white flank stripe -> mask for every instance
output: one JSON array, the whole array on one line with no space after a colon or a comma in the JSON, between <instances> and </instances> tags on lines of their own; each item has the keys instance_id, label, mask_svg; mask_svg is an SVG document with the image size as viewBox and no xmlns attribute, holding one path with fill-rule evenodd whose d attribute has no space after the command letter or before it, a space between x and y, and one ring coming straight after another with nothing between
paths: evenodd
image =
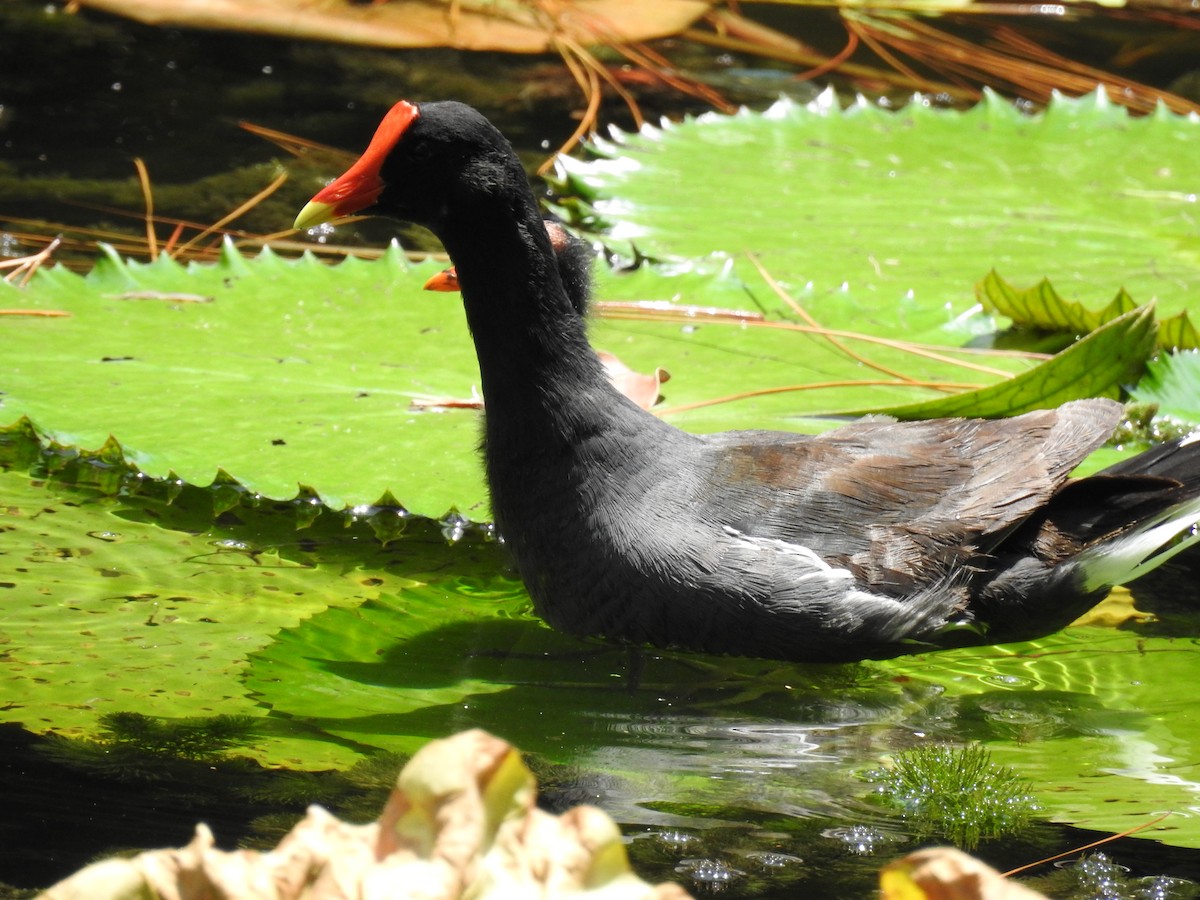
<instances>
[{"instance_id":1,"label":"white flank stripe","mask_svg":"<svg viewBox=\"0 0 1200 900\"><path fill-rule=\"evenodd\" d=\"M1138 531L1087 550L1077 558L1085 577L1085 589L1091 591L1107 586L1127 583L1156 568L1184 550L1200 542L1200 496L1164 512L1158 519L1144 523Z\"/></svg>"}]
</instances>

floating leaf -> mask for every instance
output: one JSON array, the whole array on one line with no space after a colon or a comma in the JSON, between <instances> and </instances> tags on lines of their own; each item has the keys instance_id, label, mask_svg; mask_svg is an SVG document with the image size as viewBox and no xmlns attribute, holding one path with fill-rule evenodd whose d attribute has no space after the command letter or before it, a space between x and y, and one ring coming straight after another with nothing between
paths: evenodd
<instances>
[{"instance_id":1,"label":"floating leaf","mask_svg":"<svg viewBox=\"0 0 1200 900\"><path fill-rule=\"evenodd\" d=\"M207 486L222 473L250 492L288 500L308 489L333 508L374 504L387 490L410 511L440 517L453 508L478 521L489 517L477 447L479 419L471 410L418 409L425 398L469 397L479 382L477 363L459 299L421 290L438 263L411 264L394 248L378 261L349 260L333 268L309 258L289 262L269 252L250 260L228 250L218 264L180 265L163 256L152 264L124 262L109 251L85 278L60 268L42 270L20 295L23 305L70 310L67 319L0 319L4 425L28 417L50 440L92 451L114 437L128 459L146 474ZM591 332L595 344L615 350L632 369L669 369L671 404L696 403L732 389L753 390L807 382L861 380L861 366L817 335L683 315L660 321L597 320ZM601 289L609 299L695 299L716 307L745 306L744 284L722 268L696 266L674 273L648 269L626 276L602 272ZM820 409L831 393L818 397L772 397L684 414L679 420L715 427L793 427L797 411ZM891 395L869 388L846 394L861 403L926 395L889 376ZM895 348L880 348L875 355L921 372L927 365ZM1004 357L994 364L1018 372L1028 362ZM839 317L853 316L856 298L846 294ZM211 303L179 302L178 296L211 296ZM991 382L1008 373L991 367ZM127 300L131 293L158 299Z\"/></svg>"},{"instance_id":2,"label":"floating leaf","mask_svg":"<svg viewBox=\"0 0 1200 900\"><path fill-rule=\"evenodd\" d=\"M1143 307L1133 309L1109 321L1045 363L1018 376L990 387L915 404L860 411L856 413L877 412L908 420L958 416L987 417L1009 416L1038 409L1052 408L1074 399L1099 396L1118 397L1121 387L1137 379L1153 349L1155 329L1152 308Z\"/></svg>"},{"instance_id":3,"label":"floating leaf","mask_svg":"<svg viewBox=\"0 0 1200 900\"><path fill-rule=\"evenodd\" d=\"M438 517L456 505L466 509L484 502L482 478L474 451L477 417L412 413L409 402L420 394L465 395L479 376L460 305L421 293L419 284L438 264L411 267L395 249L377 262L350 261L334 269L311 259L288 262L268 252L252 262L227 251L218 265L181 266L164 257L151 264L125 263L109 253L83 278L60 268L42 271L22 297L27 303L67 308L71 318L4 320L4 412L11 420L22 414L57 442L93 450L113 435L140 470L155 477L176 476L192 484L209 485L222 470L250 491L288 500L309 484L333 507L373 504L389 488L403 503ZM129 291L211 295L211 303L124 300ZM458 339L438 339L447 330Z\"/></svg>"},{"instance_id":4,"label":"floating leaf","mask_svg":"<svg viewBox=\"0 0 1200 900\"><path fill-rule=\"evenodd\" d=\"M624 274L600 271L597 297L617 301L661 301L762 313L757 322L678 315L655 321L601 318L592 338L638 371L666 367L673 376L661 414L687 430L829 428L812 414L906 407L936 411L945 393L996 388L988 415L1054 401L1055 393L1039 374L1013 388L1003 382L1034 367L1039 360L987 351L994 320L976 313L969 287L991 266L1093 293L1121 283L1172 315L1191 301L1199 270L1182 234L1192 227L1179 198L1185 184L1200 182L1200 164L1190 145L1200 123L1166 113L1135 120L1094 100L1056 102L1042 117L1026 118L994 98L967 113L911 107L897 114L862 106L842 112L828 98L805 108L783 103L762 114L703 117L600 145L614 158L569 166L568 184L614 225L612 234L674 261ZM45 435L64 444L95 450L112 435L141 471L207 486L221 470L250 491L288 500L306 488L334 507L373 504L386 490L412 511L440 517L452 508L478 521L490 517L477 453L478 423L469 411L414 411L416 397L469 397L479 375L460 305L419 292L436 265L412 266L394 249L380 262L349 261L339 267L225 253L217 266L129 265L109 254L85 279L43 267L23 292L0 284L0 305L71 312L68 318L0 317L0 389L6 390L0 426L28 416ZM762 272L767 272L823 327L866 337L836 340L803 323ZM662 184L705 184L704 191L662 191ZM1067 393L1112 384L1097 377ZM899 338L934 346L912 352ZM951 402L965 416L982 410Z\"/></svg>"},{"instance_id":5,"label":"floating leaf","mask_svg":"<svg viewBox=\"0 0 1200 900\"><path fill-rule=\"evenodd\" d=\"M976 287L976 293L985 311L1009 317L1017 327L1065 332L1077 336L1090 332L1137 307L1136 301L1123 289L1119 290L1115 298L1100 310L1090 310L1080 302L1063 300L1046 278L1028 289L1017 289L993 270ZM1200 349L1195 329L1185 310L1168 320L1158 323L1156 344L1165 349Z\"/></svg>"},{"instance_id":6,"label":"floating leaf","mask_svg":"<svg viewBox=\"0 0 1200 900\"><path fill-rule=\"evenodd\" d=\"M613 240L632 242L650 257L701 257L719 250L729 255L752 293L762 281L741 255L754 252L774 277L798 292L811 282L811 312L825 325L822 300L845 282L857 298L859 331L890 323L890 335L945 344L962 339L974 298L967 287L992 267L1023 283L1049 278L1063 295L1095 296L1122 285L1143 303L1153 297L1165 317L1189 307L1200 292L1193 200L1200 177L1200 119L1165 111L1136 119L1098 93L1075 100L1058 97L1038 116L1023 115L994 94L966 112L933 109L919 100L894 113L861 102L844 110L832 92L805 106L782 100L763 114L706 115L595 141L596 160L562 160L562 188L584 206L579 214L611 229ZM911 296L924 315L910 315Z\"/></svg>"},{"instance_id":7,"label":"floating leaf","mask_svg":"<svg viewBox=\"0 0 1200 900\"><path fill-rule=\"evenodd\" d=\"M1141 379L1131 393L1138 402L1157 404L1159 414L1200 426L1200 352L1192 351L1178 354L1162 355L1149 363L1145 377Z\"/></svg>"},{"instance_id":8,"label":"floating leaf","mask_svg":"<svg viewBox=\"0 0 1200 900\"><path fill-rule=\"evenodd\" d=\"M426 540L406 540L403 552L356 537L341 524L305 535L309 548L297 541L295 519L285 505L257 513L243 507L221 527L213 525L213 499L192 488L169 505L151 499L103 500L86 491L12 472L0 474L0 505L6 512L4 529L8 551L0 556L0 576L5 602L0 607L0 642L5 650L0 668L0 720L75 736L90 734L103 714L126 711L161 717L232 715L261 718L267 711L241 684L250 655L272 643L277 632L334 607L356 607L386 593L402 595L452 560L458 578L495 570L503 563L496 547L465 541L452 551L430 523L414 527ZM312 768L352 763L357 756L334 743L322 744L300 730L278 729L257 741L254 756L277 761L302 756ZM362 565L374 567L371 579L361 577Z\"/></svg>"},{"instance_id":9,"label":"floating leaf","mask_svg":"<svg viewBox=\"0 0 1200 900\"><path fill-rule=\"evenodd\" d=\"M214 526L206 492L184 487L170 503L129 492L120 500L9 472L0 476L7 553L0 554L0 682L4 721L72 736L94 736L110 712L131 711L172 720L228 715L251 718L245 755L294 769L346 768L374 749L413 750L428 738L471 726L501 731L530 750L604 772L603 805L627 823L663 826L668 805L708 804L713 825L733 817L749 799L758 822L765 814L844 821L846 798L862 788L855 774L916 729L950 741L982 741L995 758L1035 782L1037 800L1058 820L1116 830L1146 823L1148 811L1192 806L1200 777L1200 728L1190 691L1200 656L1193 626L1127 622L1122 631L1080 626L1029 644L959 650L855 666L813 666L655 651L632 655L621 645L557 635L531 615L527 596L504 566L502 548L471 539L448 545L431 522L414 521L385 547L324 512L299 539L290 504L240 505ZM1200 846L1200 820L1173 815L1145 834L1178 846Z\"/></svg>"}]
</instances>

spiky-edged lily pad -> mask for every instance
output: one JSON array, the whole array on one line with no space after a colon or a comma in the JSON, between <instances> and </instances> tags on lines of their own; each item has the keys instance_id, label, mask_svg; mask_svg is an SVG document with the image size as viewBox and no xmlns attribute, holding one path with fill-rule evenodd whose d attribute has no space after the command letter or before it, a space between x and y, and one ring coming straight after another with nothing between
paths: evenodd
<instances>
[{"instance_id":1,"label":"spiky-edged lily pad","mask_svg":"<svg viewBox=\"0 0 1200 900\"><path fill-rule=\"evenodd\" d=\"M309 484L334 508L374 503L390 488L405 503L437 516L456 505L481 504L483 492L475 454L477 417L414 413L409 404L419 394L452 396L469 393L478 373L459 304L419 291L437 263L413 268L395 249L376 263L351 260L334 269L311 259L289 262L268 252L252 262L226 251L220 265L184 267L162 257L153 264L126 263L109 254L84 279L60 268L43 273L20 298L24 305L65 310L70 318L4 320L4 412L25 415L57 442L94 450L113 434L133 462L147 474L207 486L223 471L252 491L278 499L293 498Z\"/></svg>"},{"instance_id":2,"label":"spiky-edged lily pad","mask_svg":"<svg viewBox=\"0 0 1200 900\"><path fill-rule=\"evenodd\" d=\"M601 147L611 158L570 166L566 186L582 195L613 229L655 255L692 258L625 276L601 272L599 297L762 312L763 321L738 323L682 312L663 322L609 318L595 326L593 340L637 369L670 369L665 415L692 431L763 427L811 430L822 426L796 416L884 408L914 414L1005 414L1087 393L1112 392L1103 367L1030 373L1037 361L1009 355L913 353L893 341L902 337L945 347L986 344L994 323L972 311L971 285L993 265L1014 279L1053 277L1059 292L1094 294L1122 283L1142 302L1157 298L1159 314L1179 312L1198 272L1182 192L1200 173L1189 143L1198 123L1165 113L1134 121L1098 97L1056 103L1040 118L1025 117L993 98L966 114L913 105L898 114L861 106L842 112L828 98L804 108L783 102L762 115L706 116L663 130L648 129ZM24 414L55 441L96 449L112 436L144 472L204 485L223 472L251 491L286 499L308 485L333 507L373 503L387 491L414 511L439 516L454 507L476 520L489 517L475 447L478 423L470 412L414 411L412 399L469 396L479 376L458 303L418 292L432 266L412 268L394 251L381 262L325 267L309 260L289 264L269 254L250 262L228 252L218 266L183 268L165 259L143 266L106 257L85 280L61 270L41 273L24 294L3 288L3 304L68 311L70 319L4 318L4 425ZM798 318L744 253L749 253L827 328L867 335L833 341ZM662 184L704 184L704 190L662 192ZM975 400L938 397L975 389ZM1000 383L1025 371L1025 386Z\"/></svg>"},{"instance_id":3,"label":"spiky-edged lily pad","mask_svg":"<svg viewBox=\"0 0 1200 900\"><path fill-rule=\"evenodd\" d=\"M0 508L5 509L5 553L0 555L0 643L4 650L0 674L0 720L67 735L92 735L103 714L125 711L170 718L226 715L264 717L268 708L252 699L242 683L250 655L274 642L275 633L335 607L354 609L382 595L400 596L431 581L469 579L496 572L503 564L494 546L467 542L453 549L428 522L399 549L379 546L373 534L334 523L298 541L294 516L285 504L227 510L214 526L214 493L190 489L167 504L159 497L112 499L94 492L9 471L0 475ZM252 753L265 760L313 768L351 764L358 755L335 742L314 742L306 731L264 724ZM452 564L455 575L437 574Z\"/></svg>"},{"instance_id":4,"label":"spiky-edged lily pad","mask_svg":"<svg viewBox=\"0 0 1200 900\"><path fill-rule=\"evenodd\" d=\"M595 143L598 160L563 160L565 189L575 194L588 214L651 256L698 257L718 250L727 253L750 286L761 283L741 254L754 253L774 276L799 291L811 282L810 310L822 320L825 298L845 282L858 298L860 327L884 320L906 336L943 343L961 340L965 324L956 319L975 303L971 286L992 267L1019 284L1049 278L1067 299L1103 296L1120 284L1143 304L1155 298L1162 316L1171 316L1193 303L1200 274L1194 215L1200 156L1194 153L1200 119L1163 110L1135 119L1100 92L1075 100L1058 97L1039 116L1027 116L993 94L966 112L933 109L918 101L892 113L863 102L843 110L831 91L808 106L782 100L764 114L708 115Z\"/></svg>"},{"instance_id":5,"label":"spiky-edged lily pad","mask_svg":"<svg viewBox=\"0 0 1200 900\"><path fill-rule=\"evenodd\" d=\"M345 768L378 749L410 750L432 736L478 725L517 738L527 749L601 772L604 806L625 823L714 823L748 809L787 821L798 807L839 822L846 814L843 799L862 790L854 774L915 730L948 740L984 742L995 759L1034 781L1037 800L1057 819L1099 829L1138 826L1161 811L1195 803L1197 729L1190 692L1198 657L1188 625L1130 624L1126 631L1078 627L1030 644L956 651L858 666L816 666L646 651L556 634L537 621L497 546L472 538L450 545L432 523L416 521L382 547L363 523L349 528L326 512L298 535L291 507L185 487L169 501L129 479L119 497L13 473L0 475L6 552L0 555L1 720L35 730L94 738L108 713L134 711L171 722L235 715L250 720L236 752L295 769ZM1200 846L1197 819L1180 816L1161 822L1148 835L1181 846ZM213 506L225 508L214 526Z\"/></svg>"},{"instance_id":6,"label":"spiky-edged lily pad","mask_svg":"<svg viewBox=\"0 0 1200 900\"><path fill-rule=\"evenodd\" d=\"M1082 303L1063 299L1046 278L1030 288L1018 289L993 270L977 285L976 292L986 312L991 312L1011 318L1016 327L1062 332L1072 337L1088 333L1137 307L1135 300L1123 289L1106 305L1098 309L1088 307ZM1185 310L1158 324L1157 345L1166 350L1200 350L1200 337Z\"/></svg>"}]
</instances>

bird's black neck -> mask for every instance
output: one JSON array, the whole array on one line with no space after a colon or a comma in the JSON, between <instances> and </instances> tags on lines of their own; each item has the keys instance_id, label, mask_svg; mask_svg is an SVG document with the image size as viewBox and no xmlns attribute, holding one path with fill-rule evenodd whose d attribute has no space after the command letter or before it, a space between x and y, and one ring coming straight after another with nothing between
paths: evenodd
<instances>
[{"instance_id":1,"label":"bird's black neck","mask_svg":"<svg viewBox=\"0 0 1200 900\"><path fill-rule=\"evenodd\" d=\"M585 324L564 290L550 241L527 186L490 197L472 207L470 219L460 229L451 224L441 235L458 273L468 322L477 350L485 403L490 423L504 422L511 427L539 430L548 423L569 440L571 432L594 429L606 415L605 407L615 403L619 408L627 402L609 384L602 366L587 341ZM489 438L495 429L489 424Z\"/></svg>"}]
</instances>

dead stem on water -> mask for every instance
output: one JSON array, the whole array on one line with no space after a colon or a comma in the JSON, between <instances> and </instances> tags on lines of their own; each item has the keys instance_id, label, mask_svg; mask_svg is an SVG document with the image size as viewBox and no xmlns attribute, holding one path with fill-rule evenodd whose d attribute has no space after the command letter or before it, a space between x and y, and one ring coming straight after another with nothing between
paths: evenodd
<instances>
[{"instance_id":1,"label":"dead stem on water","mask_svg":"<svg viewBox=\"0 0 1200 900\"><path fill-rule=\"evenodd\" d=\"M1179 96L1057 54L1007 24L987 23L987 36L983 42L970 41L912 15L882 18L861 11L843 10L843 23L900 71L913 72L899 59L902 55L967 87L986 85L1043 104L1050 101L1054 92L1081 96L1103 85L1113 101L1137 113L1151 113L1160 102L1176 113L1200 112L1200 105Z\"/></svg>"},{"instance_id":2,"label":"dead stem on water","mask_svg":"<svg viewBox=\"0 0 1200 900\"><path fill-rule=\"evenodd\" d=\"M333 157L341 157L347 167L355 160L354 154L343 149L326 145L281 131L242 120L237 123L240 128L277 146L293 156L303 157L312 153L319 153Z\"/></svg>"},{"instance_id":3,"label":"dead stem on water","mask_svg":"<svg viewBox=\"0 0 1200 900\"><path fill-rule=\"evenodd\" d=\"M795 313L801 317L810 327L821 330L823 335L830 345L855 362L900 380L913 382L917 380L896 370L871 360L851 349L839 339L825 331L816 320L798 301L785 291L780 283L770 273L755 254L748 254L748 259L767 283L774 293ZM952 391L947 387L942 387L943 391Z\"/></svg>"},{"instance_id":4,"label":"dead stem on water","mask_svg":"<svg viewBox=\"0 0 1200 900\"><path fill-rule=\"evenodd\" d=\"M856 362L899 379L918 382L903 373L870 360L846 346L839 337L844 333L822 327L804 308L799 302L789 295L755 255L749 254L749 259L774 292L795 312L803 318L813 332L826 338L830 344ZM910 342L875 339L865 335L852 335L849 339L881 344L906 353L985 374L997 376L1005 380L1013 377L1011 373L946 355L951 352L959 352L957 348L937 348ZM1020 357L1040 361L1050 358L1047 354L1020 352ZM955 394L960 388L949 383L939 389ZM988 354L997 355L996 351L987 350ZM937 386L922 382L922 386ZM1005 352L1006 357L1013 354Z\"/></svg>"},{"instance_id":5,"label":"dead stem on water","mask_svg":"<svg viewBox=\"0 0 1200 900\"><path fill-rule=\"evenodd\" d=\"M913 380L864 379L860 380L841 380L764 388L697 401L666 408L652 410L656 415L663 416L711 406L774 394L838 388L883 386L890 387L920 387L937 389L950 388L956 393L980 389L987 385L969 383L955 384L940 382L924 382Z\"/></svg>"},{"instance_id":6,"label":"dead stem on water","mask_svg":"<svg viewBox=\"0 0 1200 900\"><path fill-rule=\"evenodd\" d=\"M148 253L151 260L157 259L158 251L154 214L153 194L148 171L143 160L135 157L133 161L144 200L144 219Z\"/></svg>"},{"instance_id":7,"label":"dead stem on water","mask_svg":"<svg viewBox=\"0 0 1200 900\"><path fill-rule=\"evenodd\" d=\"M1098 840L1049 857L1044 858L1007 871L1001 874L1005 878L1009 878L1017 874L1047 863L1059 860L1064 858L1135 834L1157 824L1173 813L1169 811L1148 821L1117 834L1112 834Z\"/></svg>"},{"instance_id":8,"label":"dead stem on water","mask_svg":"<svg viewBox=\"0 0 1200 900\"><path fill-rule=\"evenodd\" d=\"M843 49L831 57L788 35L745 17L733 8L716 8L701 20L707 28L692 27L679 35L692 42L786 62L801 69L795 76L799 81L833 73L851 81L940 95L960 102L979 100L985 86L1039 103L1048 103L1055 90L1071 95L1087 94L1103 84L1113 101L1137 113L1150 113L1160 102L1176 113L1200 112L1200 104L1175 94L1069 58L1029 38L1011 23L1014 16L1032 20L1042 15L1039 5L980 1L954 10L939 10L939 21L967 23L986 32L981 40L973 41L930 23L922 11L897 5L885 10L839 3L837 10L849 38ZM1118 9L1071 4L1070 16L1158 22L1182 29L1200 29L1195 18L1162 11ZM861 47L867 49L885 68L852 61Z\"/></svg>"},{"instance_id":9,"label":"dead stem on water","mask_svg":"<svg viewBox=\"0 0 1200 900\"><path fill-rule=\"evenodd\" d=\"M0 270L11 269L4 277L5 282L18 287L24 287L44 262L48 261L53 253L62 243L61 237L54 237L38 252L24 256L0 261ZM2 312L9 315L35 315L52 316L69 314L49 311L10 310Z\"/></svg>"},{"instance_id":10,"label":"dead stem on water","mask_svg":"<svg viewBox=\"0 0 1200 900\"><path fill-rule=\"evenodd\" d=\"M859 34L848 28L848 44L836 54L830 56L791 36L745 17L731 9L713 9L702 19L708 30L696 27L683 31L679 37L693 42L734 52L787 63L801 70L795 77L799 80L825 74L834 73L853 82L901 89L929 94L941 94L963 103L979 99L979 91L940 81L851 60L860 45Z\"/></svg>"},{"instance_id":11,"label":"dead stem on water","mask_svg":"<svg viewBox=\"0 0 1200 900\"><path fill-rule=\"evenodd\" d=\"M180 255L184 255L201 241L212 235L221 231L225 226L251 210L281 187L287 180L289 175L285 172L281 172L271 183L216 222L208 226L186 242L180 245L176 253ZM289 229L286 233L290 233L293 229Z\"/></svg>"},{"instance_id":12,"label":"dead stem on water","mask_svg":"<svg viewBox=\"0 0 1200 900\"><path fill-rule=\"evenodd\" d=\"M599 15L582 13L579 9L553 0L537 0L536 7L545 17L552 43L583 95L586 105L572 134L536 171L540 176L553 167L556 157L574 150L583 138L599 129L599 112L605 84L612 89L626 106L637 130L644 124L644 117L633 93L627 89L612 67L601 61L591 50L580 33L621 56L644 75L683 94L700 100L725 113L731 113L736 109L718 91L698 80L676 70L668 59L645 43L622 40L613 26ZM573 19L569 25L564 19L568 14Z\"/></svg>"},{"instance_id":13,"label":"dead stem on water","mask_svg":"<svg viewBox=\"0 0 1200 900\"><path fill-rule=\"evenodd\" d=\"M1004 379L1011 378L1013 373L947 355L952 353L973 356L1026 359L1033 361L1043 361L1050 358L1048 354L1025 351L1000 350L991 348L952 347L901 341L850 331L771 320L749 314L722 310L717 314L705 319L716 324L737 324L743 327L759 327L790 331L818 336L873 344ZM618 304L601 302L597 306L603 317L624 320L670 322L674 323L692 321L698 316L705 316L704 308L673 304L647 303ZM932 386L922 382L920 386ZM947 386L958 389L956 385Z\"/></svg>"},{"instance_id":14,"label":"dead stem on water","mask_svg":"<svg viewBox=\"0 0 1200 900\"><path fill-rule=\"evenodd\" d=\"M143 210L136 211L98 204L77 202L72 205L118 217L136 219L143 223L144 236L102 228L73 226L58 222L6 216L4 222L27 230L6 232L23 245L41 248L32 255L0 263L0 268L14 268L5 281L26 283L34 271L55 249L93 256L98 244L106 244L121 256L142 257L152 261L162 255L181 261L213 261L218 258L223 244L228 241L237 249L259 249L268 247L279 252L301 254L307 252L334 258L353 256L370 259L377 258L386 252L382 249L354 247L293 239L296 231L290 228L267 234L257 234L230 227L234 222L251 211L279 189L287 180L287 174L282 172L268 185L211 224L163 215L155 211L154 193L148 170L139 158L134 163L143 198ZM409 254L414 260L427 257L444 258L444 254ZM288 137L273 131L271 139ZM358 220L351 216L346 222Z\"/></svg>"}]
</instances>

